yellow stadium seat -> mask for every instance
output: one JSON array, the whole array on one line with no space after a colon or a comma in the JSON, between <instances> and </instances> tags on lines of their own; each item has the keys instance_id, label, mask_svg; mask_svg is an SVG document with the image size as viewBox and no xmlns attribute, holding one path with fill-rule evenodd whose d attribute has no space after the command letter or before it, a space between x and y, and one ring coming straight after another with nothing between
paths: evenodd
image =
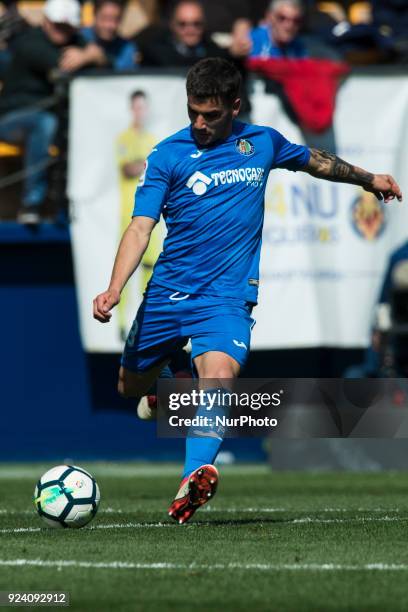
<instances>
[{"instance_id":1,"label":"yellow stadium seat","mask_svg":"<svg viewBox=\"0 0 408 612\"><path fill-rule=\"evenodd\" d=\"M9 143L0 142L0 157L14 157L21 156L22 154L22 148L18 146L7 144Z\"/></svg>"},{"instance_id":2,"label":"yellow stadium seat","mask_svg":"<svg viewBox=\"0 0 408 612\"><path fill-rule=\"evenodd\" d=\"M356 2L351 5L349 9L349 19L350 23L355 24L366 23L371 23L372 19L372 10L371 3L362 1L363 2Z\"/></svg>"},{"instance_id":3,"label":"yellow stadium seat","mask_svg":"<svg viewBox=\"0 0 408 612\"><path fill-rule=\"evenodd\" d=\"M0 142L0 157L15 157L22 156L23 152L23 147L18 146L3 142ZM59 148L52 144L49 150L49 154L53 157L57 157L59 154Z\"/></svg>"},{"instance_id":4,"label":"yellow stadium seat","mask_svg":"<svg viewBox=\"0 0 408 612\"><path fill-rule=\"evenodd\" d=\"M88 1L83 4L82 9L82 23L84 27L91 27L94 21L94 6L92 2Z\"/></svg>"}]
</instances>

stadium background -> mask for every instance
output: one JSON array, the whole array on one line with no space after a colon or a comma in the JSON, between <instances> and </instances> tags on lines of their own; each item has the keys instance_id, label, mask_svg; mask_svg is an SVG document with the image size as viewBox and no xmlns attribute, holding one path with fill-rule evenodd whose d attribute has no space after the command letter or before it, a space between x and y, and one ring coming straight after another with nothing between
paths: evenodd
<instances>
[{"instance_id":1,"label":"stadium background","mask_svg":"<svg viewBox=\"0 0 408 612\"><path fill-rule=\"evenodd\" d=\"M2 325L2 403L5 416L0 434L0 459L5 460L60 460L66 458L109 459L132 458L154 460L181 460L182 446L178 441L156 440L154 425L138 422L133 415L131 402L125 402L116 396L117 353L87 353L81 340L78 301L78 289L74 273L70 226L46 223L33 230L9 221L0 224L0 242L2 251L1 288L3 310ZM360 343L346 348L317 345L313 347L253 351L245 373L249 376L333 377L342 375L347 367L362 360L364 347ZM371 67L355 69L354 75L377 77L378 94L388 87L390 80L398 86L406 81L405 70L388 65L384 68ZM262 460L267 457L261 440L226 441L225 447L241 460ZM383 243L376 281L377 290L387 257L399 242L391 238ZM130 13L142 25L151 18L149 11L137 4L131 4ZM91 8L87 4L84 9L84 21L92 22ZM26 3L24 9L35 13L37 20L40 7ZM376 95L374 87L367 97L373 99ZM7 192L1 204L7 209ZM384 130L383 139L387 142L388 134ZM372 316L367 308L367 321Z\"/></svg>"}]
</instances>

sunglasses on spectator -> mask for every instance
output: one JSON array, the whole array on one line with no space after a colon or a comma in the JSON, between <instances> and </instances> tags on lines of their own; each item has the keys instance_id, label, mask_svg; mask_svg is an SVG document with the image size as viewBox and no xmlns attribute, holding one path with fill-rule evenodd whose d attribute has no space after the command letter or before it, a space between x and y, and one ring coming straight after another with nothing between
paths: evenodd
<instances>
[{"instance_id":1,"label":"sunglasses on spectator","mask_svg":"<svg viewBox=\"0 0 408 612\"><path fill-rule=\"evenodd\" d=\"M282 14L276 14L275 17L278 21L282 23L285 22L290 22L296 25L298 25L302 22L302 18L300 17L289 17Z\"/></svg>"},{"instance_id":2,"label":"sunglasses on spectator","mask_svg":"<svg viewBox=\"0 0 408 612\"><path fill-rule=\"evenodd\" d=\"M200 28L202 28L204 25L202 21L178 21L177 20L176 25L181 28L193 27L197 29Z\"/></svg>"}]
</instances>

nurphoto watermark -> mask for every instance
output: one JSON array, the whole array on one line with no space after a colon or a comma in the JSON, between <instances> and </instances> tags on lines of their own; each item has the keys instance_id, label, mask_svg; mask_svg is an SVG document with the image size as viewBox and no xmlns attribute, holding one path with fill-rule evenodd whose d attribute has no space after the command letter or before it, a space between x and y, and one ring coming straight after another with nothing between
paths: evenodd
<instances>
[{"instance_id":1,"label":"nurphoto watermark","mask_svg":"<svg viewBox=\"0 0 408 612\"><path fill-rule=\"evenodd\" d=\"M158 411L157 432L159 437L182 437L203 436L228 437L281 437L286 438L341 437L372 437L381 438L408 437L408 381L404 379L272 379L202 380L177 378L158 380Z\"/></svg>"}]
</instances>

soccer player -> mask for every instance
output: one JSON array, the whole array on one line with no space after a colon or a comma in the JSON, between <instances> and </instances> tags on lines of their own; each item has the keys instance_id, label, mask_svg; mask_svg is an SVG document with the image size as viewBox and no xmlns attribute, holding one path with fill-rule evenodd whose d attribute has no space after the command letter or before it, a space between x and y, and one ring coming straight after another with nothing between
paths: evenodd
<instances>
[{"instance_id":1,"label":"soccer player","mask_svg":"<svg viewBox=\"0 0 408 612\"><path fill-rule=\"evenodd\" d=\"M138 187L133 218L123 237L117 253L109 288L94 299L94 317L102 323L107 323L126 283L140 262L154 227L163 214L168 231L164 246L125 346L119 376L119 392L126 397L139 397L146 394L175 349L191 338L193 362L203 388L207 388L207 394L222 391L223 381L237 377L248 356L253 321L251 311L257 300L265 186L270 171L275 168L306 172L318 178L358 185L387 202L402 196L399 186L391 176L371 173L350 164L330 153L290 143L273 128L246 124L237 120L240 109L240 74L227 60L209 57L194 65L187 76L188 113L192 124L160 143L148 157L146 172ZM187 438L183 477L176 497L169 509L169 514L181 524L215 493L218 481L217 471L213 464L222 443L222 434L210 428ZM220 381L219 387L208 388L208 379ZM222 413L223 405L212 408Z\"/></svg>"}]
</instances>

